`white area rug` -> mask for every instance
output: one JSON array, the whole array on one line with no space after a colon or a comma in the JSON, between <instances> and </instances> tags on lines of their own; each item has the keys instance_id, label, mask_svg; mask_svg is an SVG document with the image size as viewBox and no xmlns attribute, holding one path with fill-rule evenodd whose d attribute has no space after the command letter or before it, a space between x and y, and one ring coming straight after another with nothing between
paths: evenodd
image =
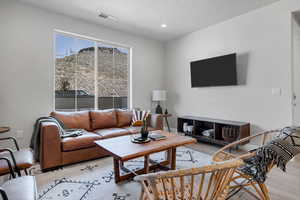
<instances>
[{"instance_id":1,"label":"white area rug","mask_svg":"<svg viewBox=\"0 0 300 200\"><path fill-rule=\"evenodd\" d=\"M112 158L109 157L105 158L69 166L53 171L45 173L41 173L35 168L32 173L36 175L39 194L39 200L135 200L139 199L140 191L140 187L139 183L132 181L123 182L119 184L115 184L113 170ZM185 147L181 147L177 149L177 168L184 168L197 167L210 164L211 162L211 156ZM134 160L125 163L125 166L131 169L142 168L143 164L143 158ZM165 160L165 153L152 154L151 159L158 160Z\"/></svg>"}]
</instances>

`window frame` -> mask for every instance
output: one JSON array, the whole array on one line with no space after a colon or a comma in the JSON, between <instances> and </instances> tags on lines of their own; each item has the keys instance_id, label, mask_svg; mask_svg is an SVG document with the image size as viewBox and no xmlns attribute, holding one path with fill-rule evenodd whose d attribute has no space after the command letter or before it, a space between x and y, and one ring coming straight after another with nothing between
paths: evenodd
<instances>
[{"instance_id":1,"label":"window frame","mask_svg":"<svg viewBox=\"0 0 300 200\"><path fill-rule=\"evenodd\" d=\"M97 83L98 67L96 63L98 63L98 47L97 49L99 43L102 44L111 46L113 48L124 48L128 49L127 70L127 82L128 86L127 95L127 109L132 109L132 49L129 45L125 45L117 43L99 39L92 37L82 35L65 31L57 29L54 29L53 34L53 57L52 55L53 61L53 87L52 92L53 98L53 110L56 111L55 89L56 72L55 74L56 66L56 35L58 34L85 40L90 40L88 41L94 42L95 51L94 66L94 78L95 96L99 97L98 96L98 85ZM92 109L98 110L98 98L94 98L94 108ZM75 111L78 111L76 102L75 105Z\"/></svg>"}]
</instances>

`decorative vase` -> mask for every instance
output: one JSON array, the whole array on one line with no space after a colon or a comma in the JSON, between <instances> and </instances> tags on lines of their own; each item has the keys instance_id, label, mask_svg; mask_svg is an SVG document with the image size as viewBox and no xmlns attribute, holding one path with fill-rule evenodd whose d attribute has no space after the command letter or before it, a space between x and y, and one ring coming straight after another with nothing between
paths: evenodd
<instances>
[{"instance_id":1,"label":"decorative vase","mask_svg":"<svg viewBox=\"0 0 300 200\"><path fill-rule=\"evenodd\" d=\"M193 133L194 126L190 125L191 126L187 126L187 132L191 134Z\"/></svg>"},{"instance_id":2,"label":"decorative vase","mask_svg":"<svg viewBox=\"0 0 300 200\"><path fill-rule=\"evenodd\" d=\"M163 114L163 111L161 106L160 105L159 103L156 108L156 109L155 113L158 114Z\"/></svg>"},{"instance_id":3,"label":"decorative vase","mask_svg":"<svg viewBox=\"0 0 300 200\"><path fill-rule=\"evenodd\" d=\"M188 132L188 123L184 123L183 126L183 131L184 133Z\"/></svg>"},{"instance_id":4,"label":"decorative vase","mask_svg":"<svg viewBox=\"0 0 300 200\"><path fill-rule=\"evenodd\" d=\"M143 125L141 129L141 136L142 140L147 140L148 138L149 133L148 130L148 126L147 122L148 116L143 120Z\"/></svg>"}]
</instances>

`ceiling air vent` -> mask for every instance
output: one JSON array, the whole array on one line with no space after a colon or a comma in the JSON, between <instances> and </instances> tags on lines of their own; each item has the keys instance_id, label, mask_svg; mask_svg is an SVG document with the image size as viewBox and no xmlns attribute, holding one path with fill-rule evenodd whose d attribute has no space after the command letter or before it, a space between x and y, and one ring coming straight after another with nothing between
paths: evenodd
<instances>
[{"instance_id":1,"label":"ceiling air vent","mask_svg":"<svg viewBox=\"0 0 300 200\"><path fill-rule=\"evenodd\" d=\"M106 19L109 17L108 15L104 13L100 13L99 16L100 17Z\"/></svg>"},{"instance_id":2,"label":"ceiling air vent","mask_svg":"<svg viewBox=\"0 0 300 200\"><path fill-rule=\"evenodd\" d=\"M105 14L107 13L100 12L100 14L98 15L100 18L113 20L113 21L117 21L117 18L111 15Z\"/></svg>"}]
</instances>

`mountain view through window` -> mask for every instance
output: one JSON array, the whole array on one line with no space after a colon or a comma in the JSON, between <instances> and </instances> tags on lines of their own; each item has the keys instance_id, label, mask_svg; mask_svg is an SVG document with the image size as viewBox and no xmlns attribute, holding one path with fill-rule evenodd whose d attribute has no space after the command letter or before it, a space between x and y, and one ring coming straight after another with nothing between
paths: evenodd
<instances>
[{"instance_id":1,"label":"mountain view through window","mask_svg":"<svg viewBox=\"0 0 300 200\"><path fill-rule=\"evenodd\" d=\"M84 39L63 34L57 33L55 37L56 50L55 65L55 109L63 111L89 110L94 109L123 108L128 108L129 81L129 75L128 71L129 63L129 48L118 47L91 40Z\"/></svg>"}]
</instances>

